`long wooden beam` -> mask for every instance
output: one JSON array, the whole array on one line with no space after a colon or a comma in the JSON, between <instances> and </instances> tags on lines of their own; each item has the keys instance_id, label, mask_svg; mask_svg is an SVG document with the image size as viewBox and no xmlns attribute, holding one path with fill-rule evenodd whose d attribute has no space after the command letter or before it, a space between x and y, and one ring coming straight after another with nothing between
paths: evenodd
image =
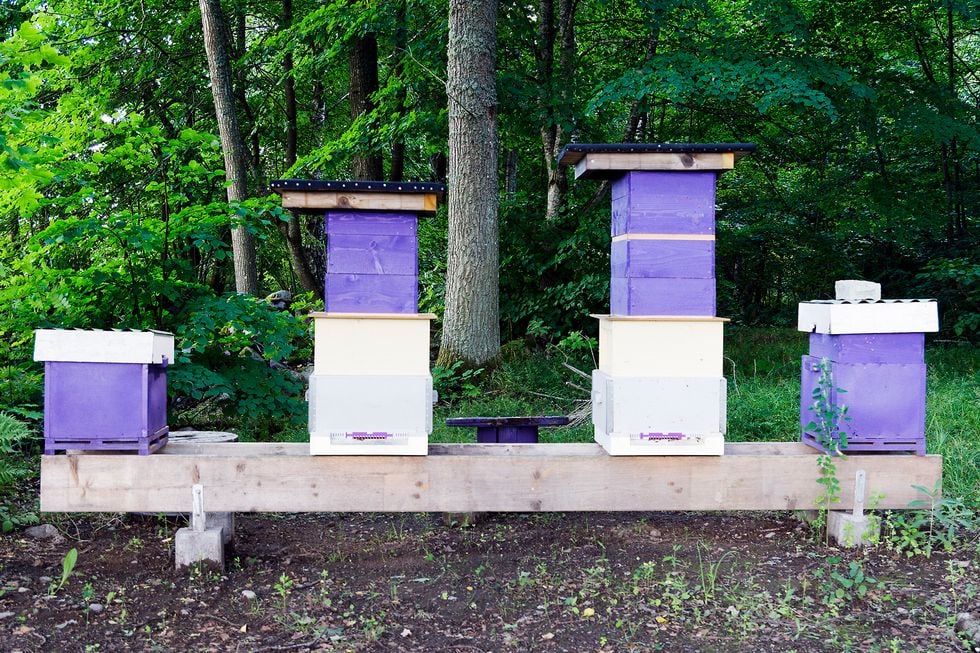
<instances>
[{"instance_id":1,"label":"long wooden beam","mask_svg":"<svg viewBox=\"0 0 980 653\"><path fill-rule=\"evenodd\" d=\"M753 510L813 509L823 489L817 482L816 452L801 443L729 443L723 457L609 457L596 444L431 445L428 457L362 456L308 456L308 444L223 443L201 444L170 444L160 453L148 456L102 453L42 456L40 510L48 512L174 512L191 510L191 485L203 483L207 510L234 512L370 512ZM901 509L920 497L912 485L934 487L942 474L942 457L934 455L851 455L836 461L841 487L840 509L851 508L855 471L866 470L868 497L880 495L879 508Z\"/></svg>"}]
</instances>

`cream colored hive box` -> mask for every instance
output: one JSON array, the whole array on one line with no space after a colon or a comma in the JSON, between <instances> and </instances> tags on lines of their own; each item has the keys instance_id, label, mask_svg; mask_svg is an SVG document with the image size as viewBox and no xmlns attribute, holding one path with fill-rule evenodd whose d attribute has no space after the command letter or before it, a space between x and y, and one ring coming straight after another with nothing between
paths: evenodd
<instances>
[{"instance_id":1,"label":"cream colored hive box","mask_svg":"<svg viewBox=\"0 0 980 653\"><path fill-rule=\"evenodd\" d=\"M310 378L309 411L310 452L314 455L427 455L427 436L432 430L432 408L434 396L431 375L412 376L404 375L381 376L359 375L315 375Z\"/></svg>"},{"instance_id":2,"label":"cream colored hive box","mask_svg":"<svg viewBox=\"0 0 980 653\"><path fill-rule=\"evenodd\" d=\"M599 339L599 370L613 376L678 377L723 377L723 329L726 318L694 318L595 316L600 320Z\"/></svg>"},{"instance_id":3,"label":"cream colored hive box","mask_svg":"<svg viewBox=\"0 0 980 653\"><path fill-rule=\"evenodd\" d=\"M314 313L314 374L330 374L429 375L430 321L436 317L431 314L368 314Z\"/></svg>"},{"instance_id":4,"label":"cream colored hive box","mask_svg":"<svg viewBox=\"0 0 980 653\"><path fill-rule=\"evenodd\" d=\"M687 434L680 438L672 440L648 439L638 434L616 433L607 433L596 427L595 432L595 440L610 456L722 456L724 452L724 436L720 433Z\"/></svg>"},{"instance_id":5,"label":"cream colored hive box","mask_svg":"<svg viewBox=\"0 0 980 653\"><path fill-rule=\"evenodd\" d=\"M726 429L726 382L725 378L691 377L611 377L595 369L592 388L593 424L604 433L625 434L647 434L649 439L656 439L656 434L687 433L724 433Z\"/></svg>"}]
</instances>

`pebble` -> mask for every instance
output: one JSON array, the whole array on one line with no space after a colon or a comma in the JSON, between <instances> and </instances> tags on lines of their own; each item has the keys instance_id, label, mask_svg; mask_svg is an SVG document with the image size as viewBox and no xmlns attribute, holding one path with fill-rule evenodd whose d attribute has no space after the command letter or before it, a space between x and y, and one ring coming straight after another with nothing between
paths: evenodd
<instances>
[{"instance_id":1,"label":"pebble","mask_svg":"<svg viewBox=\"0 0 980 653\"><path fill-rule=\"evenodd\" d=\"M0 620L6 619L10 617L15 616L16 612L6 611L4 612L0 612Z\"/></svg>"},{"instance_id":2,"label":"pebble","mask_svg":"<svg viewBox=\"0 0 980 653\"><path fill-rule=\"evenodd\" d=\"M30 591L30 589L26 587L19 587L17 591L22 594Z\"/></svg>"},{"instance_id":3,"label":"pebble","mask_svg":"<svg viewBox=\"0 0 980 653\"><path fill-rule=\"evenodd\" d=\"M63 630L65 628L70 625L76 624L78 623L76 620L72 619L67 621L66 621L55 626L55 628L59 630Z\"/></svg>"},{"instance_id":4,"label":"pebble","mask_svg":"<svg viewBox=\"0 0 980 653\"><path fill-rule=\"evenodd\" d=\"M255 600L257 597L256 593L252 590L246 589L241 592L242 597L247 600Z\"/></svg>"},{"instance_id":5,"label":"pebble","mask_svg":"<svg viewBox=\"0 0 980 653\"><path fill-rule=\"evenodd\" d=\"M48 584L52 582L53 578L48 576L42 576L38 579L41 584Z\"/></svg>"},{"instance_id":6,"label":"pebble","mask_svg":"<svg viewBox=\"0 0 980 653\"><path fill-rule=\"evenodd\" d=\"M92 603L88 605L88 609L91 613L98 614L104 611L104 607L102 604L96 603Z\"/></svg>"}]
</instances>

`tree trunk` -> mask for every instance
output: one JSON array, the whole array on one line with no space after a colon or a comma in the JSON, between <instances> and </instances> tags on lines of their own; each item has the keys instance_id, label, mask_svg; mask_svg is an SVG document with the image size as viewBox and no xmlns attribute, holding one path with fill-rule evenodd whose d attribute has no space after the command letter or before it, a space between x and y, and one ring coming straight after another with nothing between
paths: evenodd
<instances>
[{"instance_id":1,"label":"tree trunk","mask_svg":"<svg viewBox=\"0 0 980 653\"><path fill-rule=\"evenodd\" d=\"M540 67L543 78L543 93L544 123L541 129L542 146L546 172L547 186L545 220L552 220L557 216L568 190L567 176L564 169L557 164L557 158L565 136L563 127L570 115L570 98L576 46L574 27L576 0L558 0L558 25L556 34L554 22L554 0L541 0L539 7L540 21L538 33ZM554 49L557 37L559 44L558 68L556 76Z\"/></svg>"},{"instance_id":2,"label":"tree trunk","mask_svg":"<svg viewBox=\"0 0 980 653\"><path fill-rule=\"evenodd\" d=\"M351 40L349 52L349 98L352 120L356 120L363 115L369 114L375 107L371 96L378 91L378 48L375 34L368 33L363 36L355 37ZM383 180L383 160L380 155L368 153L355 153L352 160L354 178L358 180Z\"/></svg>"},{"instance_id":3,"label":"tree trunk","mask_svg":"<svg viewBox=\"0 0 980 653\"><path fill-rule=\"evenodd\" d=\"M290 212L288 222L278 221L278 227L286 242L292 268L302 289L322 297L324 290L323 285L317 282L311 270L302 241L302 232L298 215L294 212ZM285 164L287 169L292 167L296 162L298 154L297 149L297 105L293 72L294 64L291 50L287 50L283 59L284 91L286 126ZM292 22L292 0L282 0L282 29L288 29Z\"/></svg>"},{"instance_id":4,"label":"tree trunk","mask_svg":"<svg viewBox=\"0 0 980 653\"><path fill-rule=\"evenodd\" d=\"M404 78L404 59L408 44L407 15L407 0L398 0L395 12L396 29L395 34L395 62L392 73L399 85L396 95L396 120L401 121L407 112L407 88ZM389 181L402 181L404 177L404 169L406 145L404 134L398 134L392 145L389 175Z\"/></svg>"},{"instance_id":5,"label":"tree trunk","mask_svg":"<svg viewBox=\"0 0 980 653\"><path fill-rule=\"evenodd\" d=\"M224 36L227 32L219 0L199 0L202 17L202 27L215 109L222 147L227 179L230 183L226 190L229 203L242 201L248 197L246 153L235 109L228 49ZM245 294L258 295L258 282L254 238L244 226L236 226L231 231L231 235L236 291Z\"/></svg>"},{"instance_id":6,"label":"tree trunk","mask_svg":"<svg viewBox=\"0 0 980 653\"><path fill-rule=\"evenodd\" d=\"M443 333L437 365L447 367L459 360L470 366L480 366L495 361L500 349L498 267L499 263L497 218L499 201L497 175L498 139L496 120L496 32L497 4L495 0L450 0L447 93L449 102L448 241L447 276Z\"/></svg>"}]
</instances>

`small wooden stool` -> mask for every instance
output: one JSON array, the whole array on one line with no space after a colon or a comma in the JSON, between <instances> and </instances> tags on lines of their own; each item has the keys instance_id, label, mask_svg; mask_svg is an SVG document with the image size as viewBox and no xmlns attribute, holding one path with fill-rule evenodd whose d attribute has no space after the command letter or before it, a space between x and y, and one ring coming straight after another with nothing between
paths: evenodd
<instances>
[{"instance_id":1,"label":"small wooden stool","mask_svg":"<svg viewBox=\"0 0 980 653\"><path fill-rule=\"evenodd\" d=\"M566 416L533 416L531 417L470 417L450 418L446 420L447 426L456 427L477 427L477 443L537 443L539 427L568 425L570 419Z\"/></svg>"}]
</instances>

